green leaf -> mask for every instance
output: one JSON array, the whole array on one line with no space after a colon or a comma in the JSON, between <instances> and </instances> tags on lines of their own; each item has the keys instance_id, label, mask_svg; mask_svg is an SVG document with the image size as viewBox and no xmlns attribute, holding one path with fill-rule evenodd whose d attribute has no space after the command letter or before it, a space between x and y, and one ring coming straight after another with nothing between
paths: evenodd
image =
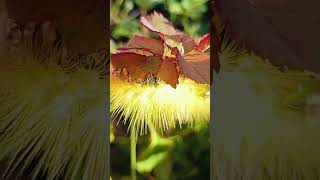
<instances>
[{"instance_id":1,"label":"green leaf","mask_svg":"<svg viewBox=\"0 0 320 180\"><path fill-rule=\"evenodd\" d=\"M137 31L139 27L139 23L135 20L129 19L131 20L125 20L118 23L112 32L112 36L115 38L125 37L129 38L133 36Z\"/></svg>"},{"instance_id":2,"label":"green leaf","mask_svg":"<svg viewBox=\"0 0 320 180\"><path fill-rule=\"evenodd\" d=\"M167 157L168 153L166 150L167 149L163 149L158 152L154 152L149 155L151 156L149 156L145 159L138 161L136 165L137 166L136 169L141 173L150 172L155 168Z\"/></svg>"},{"instance_id":3,"label":"green leaf","mask_svg":"<svg viewBox=\"0 0 320 180\"><path fill-rule=\"evenodd\" d=\"M162 138L158 136L155 132L152 132L151 141L150 145L142 152L138 158L138 160L136 166L137 171L141 173L146 173L150 172L156 168L169 154L171 149L172 149L173 143L171 139Z\"/></svg>"},{"instance_id":4,"label":"green leaf","mask_svg":"<svg viewBox=\"0 0 320 180\"><path fill-rule=\"evenodd\" d=\"M134 1L138 6L144 10L148 10L151 9L158 4L163 3L164 0L134 0Z\"/></svg>"}]
</instances>

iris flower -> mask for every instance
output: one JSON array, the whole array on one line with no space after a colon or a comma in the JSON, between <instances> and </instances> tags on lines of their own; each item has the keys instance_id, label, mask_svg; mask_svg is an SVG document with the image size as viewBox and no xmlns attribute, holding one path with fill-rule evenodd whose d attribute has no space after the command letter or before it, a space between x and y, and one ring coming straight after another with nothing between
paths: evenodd
<instances>
[{"instance_id":1,"label":"iris flower","mask_svg":"<svg viewBox=\"0 0 320 180\"><path fill-rule=\"evenodd\" d=\"M163 132L170 128L174 128L176 124L183 125L181 124L193 125L197 123L205 123L209 122L210 116L210 59L209 51L210 47L210 34L206 34L200 38L197 42L190 36L175 29L171 23L159 13L155 12L148 16L140 18L141 24L150 31L158 35L161 39L157 39L136 35L129 41L125 47L119 48L117 53L111 55L111 87L110 91L111 101L111 110L112 116L117 118L125 123L128 123L132 134L142 134L146 133L148 125L152 125L157 129Z\"/></svg>"}]
</instances>

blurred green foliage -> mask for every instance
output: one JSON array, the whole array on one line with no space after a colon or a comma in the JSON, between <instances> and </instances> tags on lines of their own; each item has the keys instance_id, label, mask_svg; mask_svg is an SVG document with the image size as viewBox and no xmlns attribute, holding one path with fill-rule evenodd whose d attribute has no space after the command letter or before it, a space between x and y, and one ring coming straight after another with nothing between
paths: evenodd
<instances>
[{"instance_id":1,"label":"blurred green foliage","mask_svg":"<svg viewBox=\"0 0 320 180\"><path fill-rule=\"evenodd\" d=\"M157 11L161 13L173 23L175 27L183 31L188 34L197 39L202 35L209 32L210 24L210 0L111 0L111 14L110 18L111 28L111 52L113 53L119 45L121 45L128 41L128 39L137 33L142 34L147 34L147 33L140 24L138 19L140 15L146 15L154 11Z\"/></svg>"},{"instance_id":2,"label":"blurred green foliage","mask_svg":"<svg viewBox=\"0 0 320 180\"><path fill-rule=\"evenodd\" d=\"M148 135L139 137L137 147L137 165L138 179L177 180L196 180L194 179L205 180L210 179L210 153L209 138L210 134L209 127L198 126L192 128L182 127L162 135L152 132ZM146 15L154 11L160 12L173 23L175 27L197 39L202 35L209 32L210 24L210 2L207 0L111 0L111 39L110 41L111 53L115 53L117 47L123 45L135 34L141 34L147 36L153 36L149 32L140 25L139 20L140 15ZM121 128L113 126L111 137L111 175L113 180L130 180L130 137L126 133L126 128Z\"/></svg>"}]
</instances>

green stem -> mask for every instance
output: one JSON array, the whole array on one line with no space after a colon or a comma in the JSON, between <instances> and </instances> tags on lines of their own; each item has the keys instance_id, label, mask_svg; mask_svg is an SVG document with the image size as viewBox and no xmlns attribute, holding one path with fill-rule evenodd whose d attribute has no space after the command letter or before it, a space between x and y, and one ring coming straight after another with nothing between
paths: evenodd
<instances>
[{"instance_id":1,"label":"green stem","mask_svg":"<svg viewBox=\"0 0 320 180\"><path fill-rule=\"evenodd\" d=\"M135 134L133 133L131 133L131 138L130 136L131 142L131 156L130 154L131 158L131 176L132 180L136 180L137 179L136 176L136 152L137 138Z\"/></svg>"}]
</instances>

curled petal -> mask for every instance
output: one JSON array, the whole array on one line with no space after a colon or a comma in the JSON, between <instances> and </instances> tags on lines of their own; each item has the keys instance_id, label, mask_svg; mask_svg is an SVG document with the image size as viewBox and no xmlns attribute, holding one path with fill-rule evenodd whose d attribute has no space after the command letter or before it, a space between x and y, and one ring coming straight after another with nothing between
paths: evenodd
<instances>
[{"instance_id":1,"label":"curled petal","mask_svg":"<svg viewBox=\"0 0 320 180\"><path fill-rule=\"evenodd\" d=\"M200 39L197 45L197 49L200 51L204 52L208 50L210 47L210 33L206 33L208 34L203 35Z\"/></svg>"}]
</instances>

